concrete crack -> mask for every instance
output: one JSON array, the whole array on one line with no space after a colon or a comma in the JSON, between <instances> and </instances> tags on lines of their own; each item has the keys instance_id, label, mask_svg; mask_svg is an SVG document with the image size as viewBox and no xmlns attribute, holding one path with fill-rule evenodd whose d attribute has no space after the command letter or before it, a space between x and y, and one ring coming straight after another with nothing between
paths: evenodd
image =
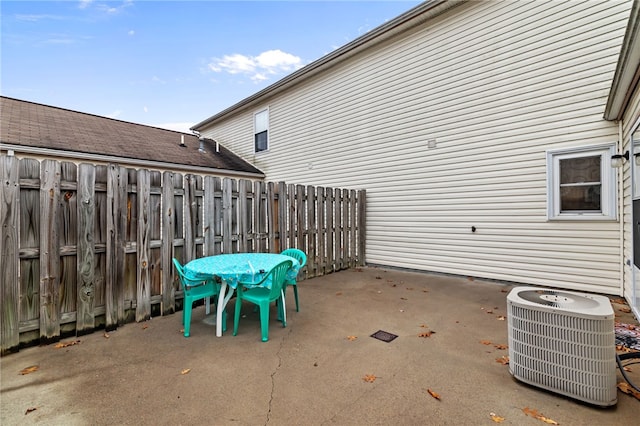
<instances>
[{"instance_id":1,"label":"concrete crack","mask_svg":"<svg viewBox=\"0 0 640 426\"><path fill-rule=\"evenodd\" d=\"M275 355L278 357L278 363L277 365L271 374L271 382L272 386L269 401L269 407L267 415L267 419L265 425L270 424L272 409L272 405L274 397L275 389L275 377L282 365L282 358L281 353L285 344L287 338L291 333L291 328L288 328L287 332L280 342L280 345Z\"/></svg>"}]
</instances>

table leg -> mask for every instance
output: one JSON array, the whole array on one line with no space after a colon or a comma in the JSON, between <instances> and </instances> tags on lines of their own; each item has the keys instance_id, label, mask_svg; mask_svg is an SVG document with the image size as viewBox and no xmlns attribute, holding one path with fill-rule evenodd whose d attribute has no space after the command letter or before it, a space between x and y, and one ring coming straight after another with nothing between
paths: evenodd
<instances>
[{"instance_id":1,"label":"table leg","mask_svg":"<svg viewBox=\"0 0 640 426\"><path fill-rule=\"evenodd\" d=\"M222 320L223 312L227 304L233 295L234 289L229 287L226 281L222 280L220 292L217 306L216 329L216 336L221 338L222 334ZM226 295L227 289L230 291Z\"/></svg>"}]
</instances>

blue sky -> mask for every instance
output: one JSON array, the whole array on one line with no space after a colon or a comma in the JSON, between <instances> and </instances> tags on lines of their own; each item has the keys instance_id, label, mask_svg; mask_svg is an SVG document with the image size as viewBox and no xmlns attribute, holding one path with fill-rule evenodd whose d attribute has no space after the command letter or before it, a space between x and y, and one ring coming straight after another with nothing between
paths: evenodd
<instances>
[{"instance_id":1,"label":"blue sky","mask_svg":"<svg viewBox=\"0 0 640 426\"><path fill-rule=\"evenodd\" d=\"M188 127L230 106L417 5L420 1L408 0L382 1L107 1L92 0L76 1L2 1L0 5L0 93L5 96L138 123L187 131Z\"/></svg>"}]
</instances>

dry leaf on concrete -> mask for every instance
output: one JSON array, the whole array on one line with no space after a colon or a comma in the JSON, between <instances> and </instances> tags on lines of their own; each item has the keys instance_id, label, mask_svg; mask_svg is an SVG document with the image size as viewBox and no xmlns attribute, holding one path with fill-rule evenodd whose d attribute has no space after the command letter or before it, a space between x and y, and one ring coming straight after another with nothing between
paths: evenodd
<instances>
[{"instance_id":1,"label":"dry leaf on concrete","mask_svg":"<svg viewBox=\"0 0 640 426\"><path fill-rule=\"evenodd\" d=\"M23 375L29 374L38 370L39 368L39 366L38 365L35 365L27 367L20 371L20 374Z\"/></svg>"},{"instance_id":2,"label":"dry leaf on concrete","mask_svg":"<svg viewBox=\"0 0 640 426\"><path fill-rule=\"evenodd\" d=\"M499 358L496 358L496 362L497 362L503 365L508 365L509 363L509 357L507 356L503 356Z\"/></svg>"},{"instance_id":3,"label":"dry leaf on concrete","mask_svg":"<svg viewBox=\"0 0 640 426\"><path fill-rule=\"evenodd\" d=\"M79 340L73 340L75 341L64 342L60 342L55 345L55 348L60 349L58 348L63 348L79 344L82 342Z\"/></svg>"},{"instance_id":4,"label":"dry leaf on concrete","mask_svg":"<svg viewBox=\"0 0 640 426\"><path fill-rule=\"evenodd\" d=\"M437 393L431 389L427 389L427 391L434 399L441 400L441 396Z\"/></svg>"},{"instance_id":5,"label":"dry leaf on concrete","mask_svg":"<svg viewBox=\"0 0 640 426\"><path fill-rule=\"evenodd\" d=\"M376 380L377 377L375 375L371 374L368 374L364 376L363 379L365 382L372 383Z\"/></svg>"},{"instance_id":6,"label":"dry leaf on concrete","mask_svg":"<svg viewBox=\"0 0 640 426\"><path fill-rule=\"evenodd\" d=\"M490 413L490 417L493 421L497 423L501 423L505 421L505 418L499 416L494 413Z\"/></svg>"}]
</instances>

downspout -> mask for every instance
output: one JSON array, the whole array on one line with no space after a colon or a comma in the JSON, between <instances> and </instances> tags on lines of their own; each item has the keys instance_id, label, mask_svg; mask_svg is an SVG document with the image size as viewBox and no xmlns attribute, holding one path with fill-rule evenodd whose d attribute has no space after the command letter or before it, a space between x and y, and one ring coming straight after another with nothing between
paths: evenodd
<instances>
[{"instance_id":1,"label":"downspout","mask_svg":"<svg viewBox=\"0 0 640 426\"><path fill-rule=\"evenodd\" d=\"M624 171L624 167L620 167L618 170L619 192L619 238L620 260L620 283L619 296L624 297L624 270L626 263L624 249ZM618 120L618 129L620 145L618 152L622 152L624 148L623 132L622 125L622 120ZM634 158L633 153L631 153L629 163L632 162ZM631 173L633 165L629 164L629 169ZM633 275L633 268L630 268L632 272Z\"/></svg>"}]
</instances>

